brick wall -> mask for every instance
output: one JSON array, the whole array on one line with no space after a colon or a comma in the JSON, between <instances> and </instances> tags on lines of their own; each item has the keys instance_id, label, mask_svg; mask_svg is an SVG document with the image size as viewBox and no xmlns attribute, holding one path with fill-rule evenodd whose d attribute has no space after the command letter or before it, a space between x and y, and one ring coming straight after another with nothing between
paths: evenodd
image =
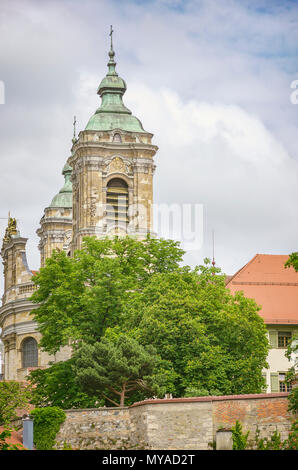
<instances>
[{"instance_id":1,"label":"brick wall","mask_svg":"<svg viewBox=\"0 0 298 470\"><path fill-rule=\"evenodd\" d=\"M262 437L269 436L277 429L283 440L287 438L293 417L287 410L288 404L287 393L270 394L249 395L153 400L148 400L123 408L108 408L77 410L66 410L67 418L57 435L58 447L62 447L64 442L71 444L73 448L82 449L184 449L200 450L211 448L207 445L215 439L217 430L221 428L229 428L235 424L236 420L241 421L244 431L249 430L252 439L258 426Z\"/></svg>"},{"instance_id":2,"label":"brick wall","mask_svg":"<svg viewBox=\"0 0 298 470\"><path fill-rule=\"evenodd\" d=\"M213 401L213 423L214 431L221 427L232 427L235 423L236 419L242 423L244 432L250 431L249 437L253 438L258 426L260 433L260 437L269 437L276 429L281 435L282 440L287 438L293 417L288 411L288 405L287 394L269 394L267 395L261 395L241 396L237 399L233 399L217 400Z\"/></svg>"}]
</instances>

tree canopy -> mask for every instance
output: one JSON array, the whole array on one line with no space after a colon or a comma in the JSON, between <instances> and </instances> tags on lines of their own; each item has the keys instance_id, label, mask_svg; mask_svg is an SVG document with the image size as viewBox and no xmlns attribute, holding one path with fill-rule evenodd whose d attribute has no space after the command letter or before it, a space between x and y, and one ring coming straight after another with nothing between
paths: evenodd
<instances>
[{"instance_id":1,"label":"tree canopy","mask_svg":"<svg viewBox=\"0 0 298 470\"><path fill-rule=\"evenodd\" d=\"M31 396L32 389L29 384L23 385L25 384L15 381L0 381L0 424L7 424L12 420L17 418L17 410L26 409L24 408L28 407Z\"/></svg>"},{"instance_id":2,"label":"tree canopy","mask_svg":"<svg viewBox=\"0 0 298 470\"><path fill-rule=\"evenodd\" d=\"M31 403L39 407L58 407L62 409L79 408L92 408L104 403L99 400L98 396L92 396L92 393L87 394L82 390L77 382L74 370L74 361L72 357L71 359L54 363L50 367L43 369L35 369L30 372L30 381L33 386L32 389Z\"/></svg>"},{"instance_id":3,"label":"tree canopy","mask_svg":"<svg viewBox=\"0 0 298 470\"><path fill-rule=\"evenodd\" d=\"M298 270L298 252L295 252L291 254L290 253L289 258L285 264L286 269L287 268L292 266L297 272Z\"/></svg>"},{"instance_id":4,"label":"tree canopy","mask_svg":"<svg viewBox=\"0 0 298 470\"><path fill-rule=\"evenodd\" d=\"M75 371L78 382L83 390L87 393L103 397L116 406L124 406L126 397L133 392L137 390L142 390L152 395L163 393L167 390L162 387L160 381L161 376L162 362L157 354L155 349L150 345L143 347L134 339L127 335L121 334L111 338L103 337L101 341L93 345L89 344L83 344L74 356L75 362ZM155 369L159 367L159 371Z\"/></svg>"},{"instance_id":5,"label":"tree canopy","mask_svg":"<svg viewBox=\"0 0 298 470\"><path fill-rule=\"evenodd\" d=\"M151 347L152 357L150 373L140 367L132 381L144 380L148 386L142 388L143 397L152 395L153 389L158 396L165 391L176 396L185 396L191 394L236 394L261 392L263 386L262 369L267 366L268 343L264 321L258 314L259 309L254 300L246 298L240 293L232 295L225 285L225 276L207 260L204 264L193 269L181 265L183 254L178 243L170 240L148 238L143 241L127 238L104 239L86 238L82 250L78 250L71 259L62 252L55 252L33 279L38 288L31 299L40 305L33 312L42 334L41 346L50 353L55 353L60 347L70 343L74 349L73 362L77 382L84 392L98 393L101 398L108 392L108 398L115 401L115 395L121 393L128 374L122 371L129 370L128 360L123 351L124 345L129 343L135 357L135 362L140 365Z\"/></svg>"},{"instance_id":6,"label":"tree canopy","mask_svg":"<svg viewBox=\"0 0 298 470\"><path fill-rule=\"evenodd\" d=\"M106 329L121 324L125 305L129 304L136 290L142 289L150 277L156 273L171 272L179 268L183 253L175 241L155 239L148 236L142 243L132 238L96 239L92 237L86 237L83 249L75 252L74 257L70 258L63 251L59 252L55 251L52 256L46 260L46 264L32 279L38 288L30 298L40 306L32 312L39 326L39 330L42 334L40 346L50 353L54 354L63 346L68 345L70 340L74 347L80 339L86 343L94 343L100 340Z\"/></svg>"},{"instance_id":7,"label":"tree canopy","mask_svg":"<svg viewBox=\"0 0 298 470\"><path fill-rule=\"evenodd\" d=\"M182 396L187 388L208 391L212 394L232 394L261 392L263 385L262 370L266 365L266 359L268 351L268 341L266 335L266 328L262 318L258 314L258 308L254 300L245 298L242 292L232 295L225 287L225 277L221 275L214 275L213 269L208 264L191 271L186 269L171 273L160 273L153 276L142 292L138 292L126 311L127 315L125 323L126 328L133 331L141 344L152 344L164 359L171 362L177 377L175 383L175 393Z\"/></svg>"}]
</instances>

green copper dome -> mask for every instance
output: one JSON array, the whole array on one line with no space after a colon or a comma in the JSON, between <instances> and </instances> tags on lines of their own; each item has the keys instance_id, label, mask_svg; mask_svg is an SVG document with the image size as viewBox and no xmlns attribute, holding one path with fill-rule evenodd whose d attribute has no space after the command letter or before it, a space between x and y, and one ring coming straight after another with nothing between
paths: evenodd
<instances>
[{"instance_id":1,"label":"green copper dome","mask_svg":"<svg viewBox=\"0 0 298 470\"><path fill-rule=\"evenodd\" d=\"M115 70L116 63L114 60L115 53L111 41L111 48L109 52L108 72L99 85L97 92L102 100L101 105L90 119L85 129L85 130L106 131L106 130L121 129L125 131L136 132L145 132L139 119L132 115L131 111L123 104L122 97L126 90L126 82L119 76Z\"/></svg>"},{"instance_id":2,"label":"green copper dome","mask_svg":"<svg viewBox=\"0 0 298 470\"><path fill-rule=\"evenodd\" d=\"M72 208L72 185L70 177L71 179L72 168L67 164L65 164L62 173L65 177L65 181L64 185L57 195L54 197L50 205L50 207L68 208Z\"/></svg>"}]
</instances>

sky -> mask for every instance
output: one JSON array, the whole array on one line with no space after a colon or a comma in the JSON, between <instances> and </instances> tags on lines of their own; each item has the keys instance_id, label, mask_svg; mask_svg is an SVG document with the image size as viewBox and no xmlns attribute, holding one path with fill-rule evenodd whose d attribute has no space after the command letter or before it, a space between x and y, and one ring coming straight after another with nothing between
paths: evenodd
<instances>
[{"instance_id":1,"label":"sky","mask_svg":"<svg viewBox=\"0 0 298 470\"><path fill-rule=\"evenodd\" d=\"M4 234L8 211L17 219L22 237L28 237L27 258L31 269L39 269L38 239L36 232L44 210L63 185L62 169L70 154L74 114L77 120L77 132L84 129L89 119L101 102L95 91L107 71L110 24L114 30L113 40L118 74L128 83L123 102L141 121L145 130L154 134L153 143L159 147L155 160L154 199L155 204L199 204L203 209L200 241L185 253L184 262L193 266L213 255L213 238L216 264L227 274L233 274L251 259L256 253L287 254L298 250L298 142L297 138L298 106L293 98L298 77L298 1L168 0L153 1L113 0L0 0L0 84L4 90L4 102L0 107L0 238Z\"/></svg>"}]
</instances>

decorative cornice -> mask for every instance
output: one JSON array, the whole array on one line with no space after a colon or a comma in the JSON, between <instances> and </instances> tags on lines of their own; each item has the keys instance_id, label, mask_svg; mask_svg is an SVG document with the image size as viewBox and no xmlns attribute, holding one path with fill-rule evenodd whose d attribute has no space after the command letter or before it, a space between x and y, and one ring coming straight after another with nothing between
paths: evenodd
<instances>
[{"instance_id":1,"label":"decorative cornice","mask_svg":"<svg viewBox=\"0 0 298 470\"><path fill-rule=\"evenodd\" d=\"M24 312L30 312L36 308L40 305L32 303L29 299L23 298L21 299L15 299L4 304L0 309L0 326L6 318L11 315L13 315Z\"/></svg>"},{"instance_id":2,"label":"decorative cornice","mask_svg":"<svg viewBox=\"0 0 298 470\"><path fill-rule=\"evenodd\" d=\"M21 244L26 245L28 238L19 237L17 238L12 238L11 241L2 248L1 253L2 258L6 257L5 256L5 253L15 245Z\"/></svg>"},{"instance_id":3,"label":"decorative cornice","mask_svg":"<svg viewBox=\"0 0 298 470\"><path fill-rule=\"evenodd\" d=\"M14 325L10 325L5 328L2 329L1 338L3 339L7 336L11 334L15 334L18 335L22 334L31 333L38 331L38 326L36 322L30 321L25 322L15 323Z\"/></svg>"}]
</instances>

